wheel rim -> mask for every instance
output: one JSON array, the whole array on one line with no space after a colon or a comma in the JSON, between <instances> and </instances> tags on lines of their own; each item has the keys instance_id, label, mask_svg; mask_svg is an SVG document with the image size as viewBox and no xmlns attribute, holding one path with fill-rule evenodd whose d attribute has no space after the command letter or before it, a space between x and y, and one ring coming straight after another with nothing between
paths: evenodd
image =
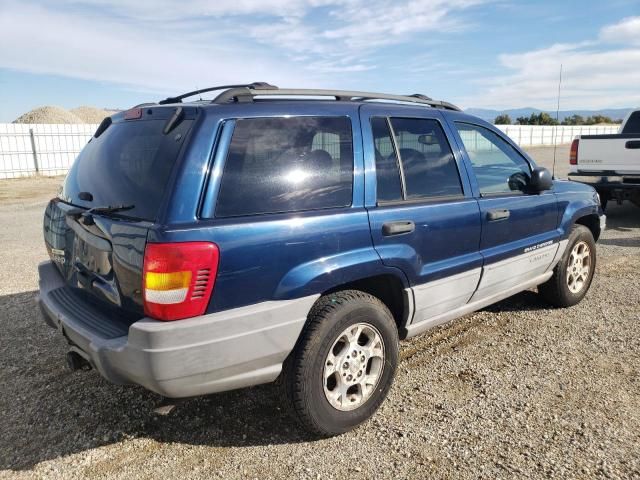
<instances>
[{"instance_id":1,"label":"wheel rim","mask_svg":"<svg viewBox=\"0 0 640 480\"><path fill-rule=\"evenodd\" d=\"M570 291L575 294L581 292L587 283L591 269L591 254L590 249L587 243L583 241L579 241L573 248L568 259L567 270L567 285Z\"/></svg>"},{"instance_id":2,"label":"wheel rim","mask_svg":"<svg viewBox=\"0 0 640 480\"><path fill-rule=\"evenodd\" d=\"M361 406L369 399L379 383L384 368L385 356L384 342L379 332L373 325L366 323L358 323L348 327L339 335L333 344L325 360L323 380L325 396L331 405L338 410L343 411L353 410Z\"/></svg>"}]
</instances>

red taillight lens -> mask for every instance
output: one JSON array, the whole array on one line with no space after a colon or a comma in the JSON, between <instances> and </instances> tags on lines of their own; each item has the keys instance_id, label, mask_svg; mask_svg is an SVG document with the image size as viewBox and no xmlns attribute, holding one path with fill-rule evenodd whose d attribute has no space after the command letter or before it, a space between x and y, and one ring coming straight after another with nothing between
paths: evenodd
<instances>
[{"instance_id":1,"label":"red taillight lens","mask_svg":"<svg viewBox=\"0 0 640 480\"><path fill-rule=\"evenodd\" d=\"M204 314L206 310L215 283L219 259L219 249L215 244L208 242L187 242L183 243L150 243L146 245L144 257L143 282L144 311L147 316L160 320L176 320Z\"/></svg>"},{"instance_id":2,"label":"red taillight lens","mask_svg":"<svg viewBox=\"0 0 640 480\"><path fill-rule=\"evenodd\" d=\"M125 120L129 120L138 119L142 117L142 109L140 108L134 108L127 110L124 114L124 118Z\"/></svg>"},{"instance_id":3,"label":"red taillight lens","mask_svg":"<svg viewBox=\"0 0 640 480\"><path fill-rule=\"evenodd\" d=\"M570 149L570 153L569 157L571 166L572 165L577 165L578 163L578 151L579 139L574 139L572 142Z\"/></svg>"}]
</instances>

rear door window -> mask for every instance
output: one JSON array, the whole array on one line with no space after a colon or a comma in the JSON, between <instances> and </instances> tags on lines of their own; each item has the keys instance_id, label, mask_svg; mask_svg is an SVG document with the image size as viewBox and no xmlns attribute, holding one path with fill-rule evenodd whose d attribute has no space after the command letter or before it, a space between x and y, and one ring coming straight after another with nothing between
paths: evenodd
<instances>
[{"instance_id":1,"label":"rear door window","mask_svg":"<svg viewBox=\"0 0 640 480\"><path fill-rule=\"evenodd\" d=\"M384 202L403 200L414 200L464 195L456 161L444 132L438 121L433 119L407 118L386 118L376 117L371 119L376 161L377 201Z\"/></svg>"},{"instance_id":2,"label":"rear door window","mask_svg":"<svg viewBox=\"0 0 640 480\"><path fill-rule=\"evenodd\" d=\"M371 123L374 142L376 166L377 194L378 201L383 202L395 201L403 199L401 180L398 162L390 132L386 118L377 117L371 119Z\"/></svg>"},{"instance_id":3,"label":"rear door window","mask_svg":"<svg viewBox=\"0 0 640 480\"><path fill-rule=\"evenodd\" d=\"M351 123L347 117L291 117L287 118L258 118L237 120L224 167L215 213L215 217L228 217L345 207L351 205L353 177L353 147Z\"/></svg>"},{"instance_id":4,"label":"rear door window","mask_svg":"<svg viewBox=\"0 0 640 480\"><path fill-rule=\"evenodd\" d=\"M437 120L431 119L403 118L391 118L391 124L399 157L401 161L405 181L406 199L416 199L434 197L459 196L463 194L462 186L455 159L442 127Z\"/></svg>"}]
</instances>

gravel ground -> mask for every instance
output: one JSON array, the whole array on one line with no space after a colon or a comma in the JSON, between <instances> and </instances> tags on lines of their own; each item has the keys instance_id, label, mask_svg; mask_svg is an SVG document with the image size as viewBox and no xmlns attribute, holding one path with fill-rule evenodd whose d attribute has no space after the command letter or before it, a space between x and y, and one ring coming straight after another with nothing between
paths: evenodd
<instances>
[{"instance_id":1,"label":"gravel ground","mask_svg":"<svg viewBox=\"0 0 640 480\"><path fill-rule=\"evenodd\" d=\"M40 193L0 201L0 264L11 267L0 279L0 327L3 331L0 354L0 478L347 478L512 478L516 477L599 478L640 478L640 226L640 210L631 205L609 207L609 228L599 243L597 273L591 290L581 305L563 310L551 308L528 291L402 344L400 368L390 395L373 420L354 431L334 439L311 441L303 436L285 410L277 387L269 385L185 401L166 417L152 413L162 399L138 387L118 387L105 382L95 371L70 373L64 367L65 343L42 322L33 301L37 289L36 264L45 258L40 226L44 201L54 193L58 180L42 180ZM534 149L532 155L546 165L552 156L549 149ZM0 192L7 192L20 183L0 181ZM565 147L558 163L567 159Z\"/></svg>"}]
</instances>

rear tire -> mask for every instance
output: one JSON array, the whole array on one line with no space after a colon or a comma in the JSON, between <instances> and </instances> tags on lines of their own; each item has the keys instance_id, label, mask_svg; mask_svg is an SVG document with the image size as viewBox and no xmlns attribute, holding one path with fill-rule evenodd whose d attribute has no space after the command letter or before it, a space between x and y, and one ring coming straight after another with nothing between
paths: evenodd
<instances>
[{"instance_id":1,"label":"rear tire","mask_svg":"<svg viewBox=\"0 0 640 480\"><path fill-rule=\"evenodd\" d=\"M596 267L596 245L591 231L583 225L574 225L569 236L567 247L560 261L556 266L552 277L546 282L538 287L539 293L551 304L558 307L567 307L575 305L583 299L590 287Z\"/></svg>"},{"instance_id":2,"label":"rear tire","mask_svg":"<svg viewBox=\"0 0 640 480\"><path fill-rule=\"evenodd\" d=\"M385 399L393 381L398 361L399 344L397 327L389 310L378 298L358 290L345 290L321 297L311 310L307 324L294 350L285 363L283 377L286 393L295 414L304 428L314 435L324 437L336 435L349 431L370 418Z\"/></svg>"}]
</instances>

